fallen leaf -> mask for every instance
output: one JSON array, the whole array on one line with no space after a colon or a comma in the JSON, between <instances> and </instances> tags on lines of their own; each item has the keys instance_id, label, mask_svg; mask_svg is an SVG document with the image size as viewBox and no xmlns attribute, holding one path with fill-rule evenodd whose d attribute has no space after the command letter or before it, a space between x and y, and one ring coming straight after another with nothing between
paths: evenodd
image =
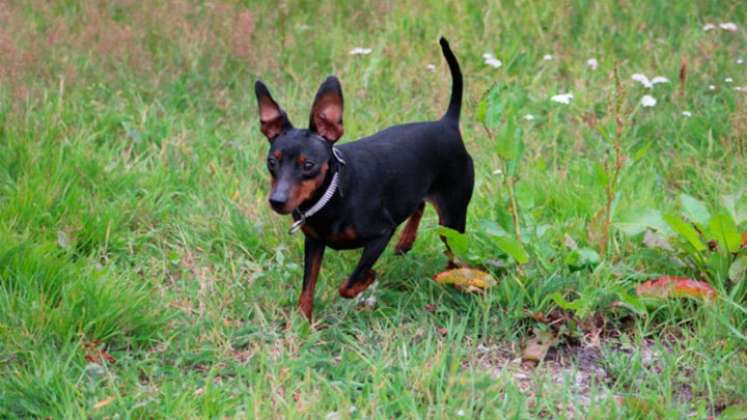
<instances>
[{"instance_id":1,"label":"fallen leaf","mask_svg":"<svg viewBox=\"0 0 747 420\"><path fill-rule=\"evenodd\" d=\"M83 347L86 353L84 357L87 362L96 363L100 363L104 361L110 364L116 363L116 358L114 357L106 351L98 340L83 343Z\"/></svg>"},{"instance_id":2,"label":"fallen leaf","mask_svg":"<svg viewBox=\"0 0 747 420\"><path fill-rule=\"evenodd\" d=\"M426 311L431 313L435 312L436 308L436 305L434 304L426 304L425 309Z\"/></svg>"},{"instance_id":3,"label":"fallen leaf","mask_svg":"<svg viewBox=\"0 0 747 420\"><path fill-rule=\"evenodd\" d=\"M556 338L551 331L538 331L528 342L522 354L522 362L529 362L535 365L542 361L545 357L550 347L555 344Z\"/></svg>"},{"instance_id":4,"label":"fallen leaf","mask_svg":"<svg viewBox=\"0 0 747 420\"><path fill-rule=\"evenodd\" d=\"M434 281L443 284L450 284L462 290L469 292L481 292L490 287L494 286L496 282L489 273L471 268L457 268L442 272L433 277Z\"/></svg>"},{"instance_id":5,"label":"fallen leaf","mask_svg":"<svg viewBox=\"0 0 747 420\"><path fill-rule=\"evenodd\" d=\"M113 402L115 398L110 396L97 402L93 407L94 410L97 410L103 407L108 405L112 402Z\"/></svg>"},{"instance_id":6,"label":"fallen leaf","mask_svg":"<svg viewBox=\"0 0 747 420\"><path fill-rule=\"evenodd\" d=\"M656 279L645 282L636 287L636 292L639 296L657 298L682 297L704 298L709 300L715 298L716 292L710 285L704 282L678 276L663 276Z\"/></svg>"},{"instance_id":7,"label":"fallen leaf","mask_svg":"<svg viewBox=\"0 0 747 420\"><path fill-rule=\"evenodd\" d=\"M448 329L444 327L439 327L438 326L437 331L440 335L445 336L448 334Z\"/></svg>"}]
</instances>

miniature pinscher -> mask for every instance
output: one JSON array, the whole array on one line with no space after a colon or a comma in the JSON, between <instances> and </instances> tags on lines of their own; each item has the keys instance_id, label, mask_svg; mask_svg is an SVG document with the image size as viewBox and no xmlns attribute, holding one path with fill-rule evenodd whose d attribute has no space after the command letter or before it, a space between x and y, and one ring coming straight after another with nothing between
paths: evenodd
<instances>
[{"instance_id":1,"label":"miniature pinscher","mask_svg":"<svg viewBox=\"0 0 747 420\"><path fill-rule=\"evenodd\" d=\"M299 302L300 311L311 321L313 305L313 296L325 248L342 249L363 248L362 256L350 277L338 289L342 297L353 298L370 286L377 277L372 267L382 253L400 224L409 218L394 251L403 255L412 248L426 200L436 208L440 224L463 233L474 181L473 162L464 145L459 128L463 83L459 65L446 40L441 37L440 44L452 76L452 91L447 111L439 121L412 123L390 127L371 136L338 146L334 146L343 134L343 96L339 79L329 76L320 86L311 108L308 129L294 128L287 115L272 97L267 87L259 80L255 85L261 131L271 142L266 164L272 177L269 204L279 214L292 214L294 221L291 231L301 229L305 235L305 255L303 284ZM444 237L450 266L453 258Z\"/></svg>"}]
</instances>

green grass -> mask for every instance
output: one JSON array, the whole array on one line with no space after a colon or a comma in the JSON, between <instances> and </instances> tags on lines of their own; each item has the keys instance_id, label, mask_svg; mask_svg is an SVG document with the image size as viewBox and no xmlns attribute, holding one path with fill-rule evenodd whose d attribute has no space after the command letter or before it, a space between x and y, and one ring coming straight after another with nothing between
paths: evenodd
<instances>
[{"instance_id":1,"label":"green grass","mask_svg":"<svg viewBox=\"0 0 747 420\"><path fill-rule=\"evenodd\" d=\"M382 2L167 2L127 3L11 1L0 4L0 417L309 417L476 417L705 418L747 401L747 316L744 284L725 279L715 305L687 299L630 307L636 284L664 273L702 278L703 273L670 251L645 247L642 233L627 236L619 226L648 209L677 213L682 192L700 199L715 213L724 196L744 189L747 172L747 98L736 86L747 86L747 32L747 3L736 1L577 1L560 2L425 1L407 5ZM476 185L468 222L469 246L463 256L489 268L500 283L483 295L465 294L429 280L445 262L434 210L427 209L415 247L405 258L387 251L377 264L380 277L373 308L337 297L338 284L352 271L358 252L327 252L316 297L314 326L295 311L302 277L302 237L286 235L290 221L271 212L266 202L270 182L264 163L268 145L258 127L253 81L262 78L296 124L304 126L315 90L326 75L337 74L345 92L345 143L396 123L437 118L446 108L451 80L436 41L447 36L466 76L461 129L476 166ZM520 267L494 242L484 220L512 232L509 200L495 143L480 124L479 105L493 88L523 134L524 151L515 187L529 263ZM622 81L626 130L621 142L626 156L607 252L596 261L579 261L568 245L570 237L582 250L598 250L598 214L607 200L599 169L612 151L600 128L614 129L615 66ZM521 349L537 331L552 331L560 341L536 369L520 365ZM633 72L671 79L649 91L630 79ZM704 23L736 22L737 32L702 30ZM497 70L482 63L485 51L495 54L504 64ZM551 102L549 97L568 91L575 95L569 106ZM678 77L681 62L687 62L686 90L680 96ZM581 306L560 309L552 298L555 293ZM638 106L644 93L657 97L653 109ZM371 55L350 56L352 47L373 47ZM495 119L494 133L507 124L506 117ZM585 64L594 56L600 63L595 71ZM538 314L561 321L548 326Z\"/></svg>"}]
</instances>

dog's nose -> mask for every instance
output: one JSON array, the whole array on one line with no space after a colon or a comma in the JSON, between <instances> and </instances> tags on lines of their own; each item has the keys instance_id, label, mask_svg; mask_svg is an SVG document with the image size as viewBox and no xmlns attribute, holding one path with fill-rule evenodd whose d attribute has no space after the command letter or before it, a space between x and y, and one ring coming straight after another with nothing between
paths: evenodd
<instances>
[{"instance_id":1,"label":"dog's nose","mask_svg":"<svg viewBox=\"0 0 747 420\"><path fill-rule=\"evenodd\" d=\"M269 199L270 204L273 208L277 210L281 210L285 205L287 201L286 199L277 199L274 197Z\"/></svg>"},{"instance_id":2,"label":"dog's nose","mask_svg":"<svg viewBox=\"0 0 747 420\"><path fill-rule=\"evenodd\" d=\"M282 211L287 203L288 199L288 195L283 193L279 191L274 191L269 198L269 202L272 208L277 211Z\"/></svg>"}]
</instances>

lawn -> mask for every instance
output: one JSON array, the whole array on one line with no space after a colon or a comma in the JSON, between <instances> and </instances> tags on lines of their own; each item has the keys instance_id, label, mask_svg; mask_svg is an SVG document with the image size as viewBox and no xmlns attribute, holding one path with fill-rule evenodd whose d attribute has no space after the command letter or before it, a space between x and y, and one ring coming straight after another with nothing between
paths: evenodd
<instances>
[{"instance_id":1,"label":"lawn","mask_svg":"<svg viewBox=\"0 0 747 420\"><path fill-rule=\"evenodd\" d=\"M97 418L400 418L684 418L747 417L747 280L747 3L740 1L432 1L410 2L368 1L32 1L0 0L0 417ZM440 118L448 102L451 79L437 42L445 35L460 62L466 82L460 129L475 163L476 181L465 236L439 229L434 209L427 207L415 248L402 258L390 246L376 265L379 281L357 301L338 298L338 285L353 269L360 251L326 252L311 326L296 308L303 271L303 235L289 235L290 218L277 215L268 207L267 141L260 132L253 83L262 78L297 126L305 126L317 86L330 73L340 78L345 96L345 143L394 124ZM446 234L461 259L490 273L496 284L481 293L467 293L431 280L446 263L439 234ZM645 288L644 282L668 275L692 279L700 289Z\"/></svg>"}]
</instances>

